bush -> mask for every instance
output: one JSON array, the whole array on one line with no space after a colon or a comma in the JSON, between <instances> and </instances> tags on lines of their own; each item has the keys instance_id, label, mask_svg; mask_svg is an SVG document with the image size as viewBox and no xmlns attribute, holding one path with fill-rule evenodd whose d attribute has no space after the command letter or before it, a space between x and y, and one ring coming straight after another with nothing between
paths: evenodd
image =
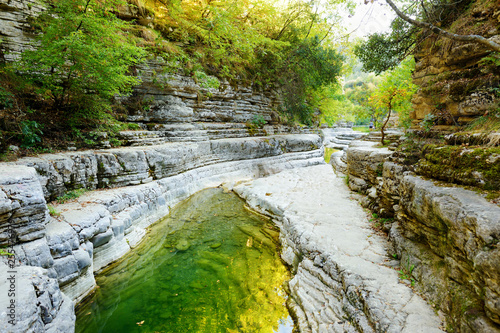
<instances>
[{"instance_id":1,"label":"bush","mask_svg":"<svg viewBox=\"0 0 500 333\"><path fill-rule=\"evenodd\" d=\"M22 146L26 148L32 147L37 143L41 142L41 135L44 133L41 131L42 127L40 124L35 121L25 120L20 123L22 135Z\"/></svg>"}]
</instances>

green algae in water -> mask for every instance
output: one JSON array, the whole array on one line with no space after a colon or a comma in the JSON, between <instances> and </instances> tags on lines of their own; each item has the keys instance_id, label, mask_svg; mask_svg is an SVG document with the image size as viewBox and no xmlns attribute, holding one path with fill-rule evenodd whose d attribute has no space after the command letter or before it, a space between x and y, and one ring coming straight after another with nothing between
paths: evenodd
<instances>
[{"instance_id":1,"label":"green algae in water","mask_svg":"<svg viewBox=\"0 0 500 333\"><path fill-rule=\"evenodd\" d=\"M290 277L277 252L276 232L273 226L247 211L239 198L233 194L224 194L219 189L209 189L196 194L172 211L171 215L152 227L147 240L131 252L121 261L100 274L96 279L100 287L92 298L81 304L77 310L76 333L115 332L163 332L188 333L203 332L210 333L225 332L291 332L291 324L283 324L290 319L285 304L285 293L281 287Z\"/></svg>"},{"instance_id":2,"label":"green algae in water","mask_svg":"<svg viewBox=\"0 0 500 333\"><path fill-rule=\"evenodd\" d=\"M331 155L335 152L340 151L337 149L325 147L324 154L324 159L326 163L330 163Z\"/></svg>"}]
</instances>

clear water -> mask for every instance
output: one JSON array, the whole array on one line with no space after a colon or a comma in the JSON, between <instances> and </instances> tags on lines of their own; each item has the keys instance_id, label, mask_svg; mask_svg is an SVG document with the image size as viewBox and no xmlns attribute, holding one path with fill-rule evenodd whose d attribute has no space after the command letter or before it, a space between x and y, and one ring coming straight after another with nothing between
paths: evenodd
<instances>
[{"instance_id":1,"label":"clear water","mask_svg":"<svg viewBox=\"0 0 500 333\"><path fill-rule=\"evenodd\" d=\"M280 260L277 249L278 232L272 225L247 211L242 201L232 193L226 194L218 189L209 189L198 193L173 210L169 216L152 227L147 239L122 260L105 271L96 278L99 288L94 296L77 308L76 333L117 332L164 332L187 333L204 332L208 333L255 332L291 332L293 324L285 306L285 295L282 286L290 278L289 273Z\"/></svg>"},{"instance_id":2,"label":"clear water","mask_svg":"<svg viewBox=\"0 0 500 333\"><path fill-rule=\"evenodd\" d=\"M326 163L330 163L331 155L335 152L340 151L337 149L325 147L324 155L324 159Z\"/></svg>"}]
</instances>

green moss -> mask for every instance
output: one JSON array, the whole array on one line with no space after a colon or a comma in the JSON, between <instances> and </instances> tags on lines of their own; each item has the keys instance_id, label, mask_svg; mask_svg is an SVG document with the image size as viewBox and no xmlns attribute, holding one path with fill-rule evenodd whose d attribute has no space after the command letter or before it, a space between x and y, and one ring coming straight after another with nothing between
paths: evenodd
<instances>
[{"instance_id":1,"label":"green moss","mask_svg":"<svg viewBox=\"0 0 500 333\"><path fill-rule=\"evenodd\" d=\"M376 172L377 177L382 177L383 171L383 163L380 163L377 165Z\"/></svg>"},{"instance_id":2,"label":"green moss","mask_svg":"<svg viewBox=\"0 0 500 333\"><path fill-rule=\"evenodd\" d=\"M500 155L500 148L471 148L451 146L426 145L423 150L423 157L416 166L416 170L418 174L432 178L458 184L477 186L489 190L500 190L500 165L496 156Z\"/></svg>"}]
</instances>

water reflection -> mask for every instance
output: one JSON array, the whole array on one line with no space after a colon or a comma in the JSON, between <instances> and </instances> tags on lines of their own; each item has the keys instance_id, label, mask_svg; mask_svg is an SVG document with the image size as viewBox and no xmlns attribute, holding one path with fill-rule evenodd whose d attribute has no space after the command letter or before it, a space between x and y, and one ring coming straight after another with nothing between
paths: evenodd
<instances>
[{"instance_id":1,"label":"water reflection","mask_svg":"<svg viewBox=\"0 0 500 333\"><path fill-rule=\"evenodd\" d=\"M278 233L273 226L246 211L242 201L233 194L223 194L219 189L209 189L196 194L173 211L171 215L153 227L146 241L123 260L97 277L99 288L94 297L78 308L76 332L205 332L209 333L224 332L291 332L292 325L288 316L282 284L289 279L289 274L279 258L277 251Z\"/></svg>"}]
</instances>

